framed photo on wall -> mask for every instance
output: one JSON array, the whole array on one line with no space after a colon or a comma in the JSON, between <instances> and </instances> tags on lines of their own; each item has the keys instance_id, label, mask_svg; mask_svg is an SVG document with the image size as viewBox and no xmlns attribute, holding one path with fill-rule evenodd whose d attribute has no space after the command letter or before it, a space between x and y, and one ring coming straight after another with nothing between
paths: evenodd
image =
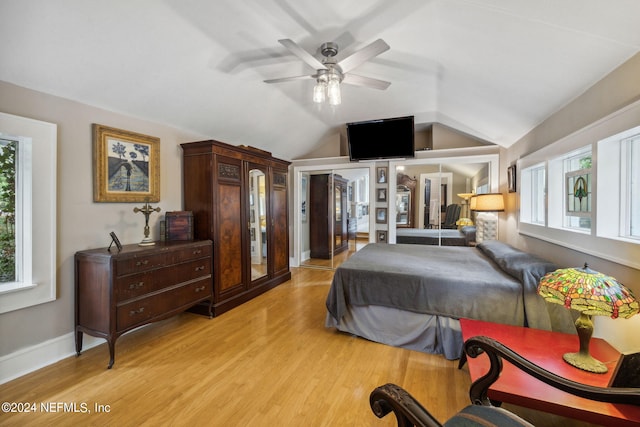
<instances>
[{"instance_id":1,"label":"framed photo on wall","mask_svg":"<svg viewBox=\"0 0 640 427\"><path fill-rule=\"evenodd\" d=\"M387 222L387 208L376 208L376 223L378 223L383 224Z\"/></svg>"},{"instance_id":2,"label":"framed photo on wall","mask_svg":"<svg viewBox=\"0 0 640 427\"><path fill-rule=\"evenodd\" d=\"M94 184L94 202L160 202L160 138L118 129L97 124L93 124L93 162Z\"/></svg>"},{"instance_id":3,"label":"framed photo on wall","mask_svg":"<svg viewBox=\"0 0 640 427\"><path fill-rule=\"evenodd\" d=\"M381 243L387 243L387 231L378 230L377 233L377 235L376 242Z\"/></svg>"},{"instance_id":4,"label":"framed photo on wall","mask_svg":"<svg viewBox=\"0 0 640 427\"><path fill-rule=\"evenodd\" d=\"M377 191L377 201L382 202L386 202L387 200L387 189L385 188L379 188L375 191Z\"/></svg>"},{"instance_id":5,"label":"framed photo on wall","mask_svg":"<svg viewBox=\"0 0 640 427\"><path fill-rule=\"evenodd\" d=\"M377 183L383 184L381 183L387 183L387 167L378 167L377 170Z\"/></svg>"}]
</instances>

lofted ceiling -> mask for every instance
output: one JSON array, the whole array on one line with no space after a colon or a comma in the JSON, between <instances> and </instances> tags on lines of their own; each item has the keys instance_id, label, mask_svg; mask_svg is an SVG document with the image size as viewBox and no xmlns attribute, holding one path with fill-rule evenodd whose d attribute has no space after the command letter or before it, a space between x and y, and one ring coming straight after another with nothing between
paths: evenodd
<instances>
[{"instance_id":1,"label":"lofted ceiling","mask_svg":"<svg viewBox=\"0 0 640 427\"><path fill-rule=\"evenodd\" d=\"M410 115L414 115L417 123L440 123L479 138L507 147L640 50L640 2L633 0L562 0L548 1L514 0L241 0L1 0L0 5L0 80L92 105L184 129L234 144L253 145L286 159L300 158L333 138L346 122ZM336 107L312 103L313 79L266 85L262 80L313 73L311 69L277 41L289 38L316 56L321 43L333 40L340 45L338 60L382 37L391 49L356 68L353 73L392 82L386 91L342 85L342 104Z\"/></svg>"}]
</instances>

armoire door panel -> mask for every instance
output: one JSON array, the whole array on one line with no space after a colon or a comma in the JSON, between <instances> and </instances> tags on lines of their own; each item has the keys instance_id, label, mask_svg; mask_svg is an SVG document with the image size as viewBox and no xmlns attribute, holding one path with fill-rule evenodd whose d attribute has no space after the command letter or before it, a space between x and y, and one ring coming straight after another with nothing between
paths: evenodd
<instances>
[{"instance_id":1,"label":"armoire door panel","mask_svg":"<svg viewBox=\"0 0 640 427\"><path fill-rule=\"evenodd\" d=\"M287 233L288 224L287 215L287 193L286 188L275 188L272 196L273 234L272 243L274 255L273 256L274 273L277 274L280 272L289 270L288 234Z\"/></svg>"},{"instance_id":2,"label":"armoire door panel","mask_svg":"<svg viewBox=\"0 0 640 427\"><path fill-rule=\"evenodd\" d=\"M242 285L243 281L242 274L243 270L242 255L242 224L239 214L241 203L241 187L237 185L226 185L222 184L218 186L218 210L219 214L218 223L218 238L217 245L219 264L218 281L218 292L223 293L231 288Z\"/></svg>"}]
</instances>

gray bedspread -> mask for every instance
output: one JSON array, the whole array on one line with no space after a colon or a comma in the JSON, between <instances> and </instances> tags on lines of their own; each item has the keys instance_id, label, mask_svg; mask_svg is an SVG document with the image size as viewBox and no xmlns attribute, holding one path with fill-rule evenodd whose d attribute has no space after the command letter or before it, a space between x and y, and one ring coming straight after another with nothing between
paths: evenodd
<instances>
[{"instance_id":1,"label":"gray bedspread","mask_svg":"<svg viewBox=\"0 0 640 427\"><path fill-rule=\"evenodd\" d=\"M547 272L555 270L556 266L544 260L517 250L506 244L496 241L487 241L476 247L442 247L396 244L369 244L352 256L336 270L326 302L329 313L338 321L348 305L378 305L421 313L458 318L467 318L547 329L552 329L552 320L545 302L536 292L538 280ZM570 315L561 320L571 323Z\"/></svg>"}]
</instances>

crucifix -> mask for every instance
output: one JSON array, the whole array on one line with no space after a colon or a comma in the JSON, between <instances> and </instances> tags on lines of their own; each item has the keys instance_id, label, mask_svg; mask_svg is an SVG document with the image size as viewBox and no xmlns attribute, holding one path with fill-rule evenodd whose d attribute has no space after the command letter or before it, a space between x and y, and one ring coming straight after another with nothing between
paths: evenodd
<instances>
[{"instance_id":1,"label":"crucifix","mask_svg":"<svg viewBox=\"0 0 640 427\"><path fill-rule=\"evenodd\" d=\"M160 212L161 209L159 207L153 208L148 204L148 199L145 200L145 205L141 208L136 207L133 209L134 213L142 212L145 216L144 239L138 244L141 246L148 246L156 244L149 236L150 232L149 225L149 217L152 212Z\"/></svg>"}]
</instances>

